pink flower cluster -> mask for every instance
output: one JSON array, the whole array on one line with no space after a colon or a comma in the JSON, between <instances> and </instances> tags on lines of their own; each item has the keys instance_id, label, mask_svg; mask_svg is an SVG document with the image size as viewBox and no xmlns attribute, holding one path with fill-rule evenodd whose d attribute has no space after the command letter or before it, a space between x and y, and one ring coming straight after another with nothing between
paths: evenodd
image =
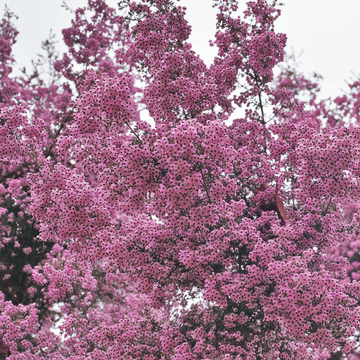
<instances>
[{"instance_id":1,"label":"pink flower cluster","mask_svg":"<svg viewBox=\"0 0 360 360\"><path fill-rule=\"evenodd\" d=\"M222 360L259 359L358 359L357 341L360 318L359 163L359 80L354 81L345 95L332 101L317 100L319 76L305 77L285 54L286 35L275 32L275 22L281 13L276 1L250 1L243 17L235 16L237 0L215 0L218 11L215 41L219 53L208 68L187 42L191 28L185 18L185 9L170 0L119 1L120 15L103 0L89 0L87 8L76 10L72 26L62 32L69 51L52 66L63 83L54 80L48 87L38 75L11 78L11 48L17 34L8 11L0 26L0 233L0 359L74 359ZM148 110L155 124L154 128L141 118L139 102ZM225 125L237 105L245 110L245 116ZM274 77L274 67L280 68L280 76Z\"/></svg>"}]
</instances>

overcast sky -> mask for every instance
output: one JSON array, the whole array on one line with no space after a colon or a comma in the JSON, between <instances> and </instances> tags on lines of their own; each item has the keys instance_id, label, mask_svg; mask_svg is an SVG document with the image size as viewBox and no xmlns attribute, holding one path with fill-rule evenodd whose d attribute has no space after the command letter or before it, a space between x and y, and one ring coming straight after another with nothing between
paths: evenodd
<instances>
[{"instance_id":1,"label":"overcast sky","mask_svg":"<svg viewBox=\"0 0 360 360\"><path fill-rule=\"evenodd\" d=\"M288 41L287 50L293 48L296 54L302 52L300 69L306 72L316 71L324 76L322 93L322 97L336 96L341 94L339 90L347 88L344 80L349 80L352 71L356 74L360 74L359 18L360 14L360 0L342 0L341 2L333 0L283 0L282 14L276 24L277 31L288 34ZM61 30L70 26L72 14L61 7L63 0L0 0L0 10L3 11L5 4L20 17L16 22L19 32L18 41L13 50L19 68L25 66L31 70L31 59L35 59L41 48L41 41L46 39L51 28L59 41L58 48L61 55L66 49L62 41ZM182 0L178 3L187 7L187 18L192 26L192 34L190 38L193 48L203 59L208 66L216 54L216 48L209 47L209 40L214 39L216 10L212 8L212 0ZM74 9L87 4L87 0L68 0L67 4ZM246 6L246 1L239 0L240 14ZM119 0L108 0L108 4L117 8L116 4Z\"/></svg>"}]
</instances>

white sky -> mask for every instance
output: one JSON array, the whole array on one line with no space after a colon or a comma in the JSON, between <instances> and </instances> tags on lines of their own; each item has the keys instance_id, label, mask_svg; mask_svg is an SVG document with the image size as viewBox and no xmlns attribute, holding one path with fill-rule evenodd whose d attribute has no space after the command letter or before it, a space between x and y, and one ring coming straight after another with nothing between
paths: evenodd
<instances>
[{"instance_id":1,"label":"white sky","mask_svg":"<svg viewBox=\"0 0 360 360\"><path fill-rule=\"evenodd\" d=\"M341 2L333 0L283 0L282 14L276 23L278 32L282 32L288 35L288 49L293 48L296 54L303 53L300 59L302 71L309 72L315 71L324 76L323 87L321 94L325 97L341 95L340 90L346 88L345 80L349 80L352 71L356 74L360 74L360 48L359 44L360 24L358 19L360 14L360 0L342 0ZM51 28L55 34L58 42L58 51L62 54L65 49L62 39L61 29L69 27L72 14L61 7L62 0L0 0L0 10L2 14L5 4L20 17L16 22L19 32L18 41L12 49L19 67L25 67L31 71L31 59L36 60L37 56L41 49L41 41L46 40ZM187 7L187 18L192 26L192 34L190 38L193 48L203 59L208 66L211 62L216 53L216 47L210 48L208 40L214 39L216 10L212 8L212 0L180 0L179 4ZM67 4L74 9L87 4L87 0L68 0ZM240 14L246 6L246 0L239 0ZM108 0L108 4L116 8L117 0Z\"/></svg>"}]
</instances>

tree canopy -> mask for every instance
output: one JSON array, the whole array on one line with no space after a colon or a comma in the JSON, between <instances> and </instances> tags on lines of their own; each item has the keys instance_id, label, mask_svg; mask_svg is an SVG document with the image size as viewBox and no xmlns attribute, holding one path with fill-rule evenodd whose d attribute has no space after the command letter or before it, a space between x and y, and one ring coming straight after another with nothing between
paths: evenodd
<instances>
[{"instance_id":1,"label":"tree canopy","mask_svg":"<svg viewBox=\"0 0 360 360\"><path fill-rule=\"evenodd\" d=\"M15 15L6 9L0 29L0 358L33 360L48 359L135 359L158 360L358 359L360 273L359 268L360 80L352 80L346 93L324 101L318 97L321 75L299 73L295 57L285 52L286 35L276 32L276 21L282 12L278 1L263 0L249 1L243 16L236 16L236 0L213 0L218 12L214 45L219 50L211 66L206 66L187 41L191 31L185 9L172 0L121 0L115 10L103 0L88 0L88 7L76 9L71 27L63 30L63 39L69 50L58 59L52 36L42 44L46 54L34 63L34 73L11 76L15 60L10 52L18 33L13 22ZM226 124L236 107L244 110L244 116ZM147 108L155 126L140 118L140 111ZM47 68L48 82L41 73L40 67Z\"/></svg>"}]
</instances>

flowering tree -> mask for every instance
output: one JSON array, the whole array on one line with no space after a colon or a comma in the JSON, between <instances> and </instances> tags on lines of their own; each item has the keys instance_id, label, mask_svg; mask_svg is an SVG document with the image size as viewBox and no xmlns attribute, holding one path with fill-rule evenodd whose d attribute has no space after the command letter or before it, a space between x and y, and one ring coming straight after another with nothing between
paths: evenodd
<instances>
[{"instance_id":1,"label":"flowering tree","mask_svg":"<svg viewBox=\"0 0 360 360\"><path fill-rule=\"evenodd\" d=\"M11 77L11 47L17 35L8 10L1 24L0 150L1 234L0 268L2 279L0 283L0 357L11 359L227 359L357 359L356 330L359 326L359 187L359 80L349 86L349 93L330 101L318 100L319 75L307 79L285 57L286 35L275 32L274 24L280 13L277 2L251 1L242 17L235 16L236 0L214 0L218 10L215 42L219 52L209 69L186 41L191 29L185 18L185 9L170 0L119 1L120 16L102 0L89 0L88 9L77 9L71 28L62 31L69 50L61 59L50 63L54 80L47 86L36 71L32 76ZM225 124L237 106L244 110L246 116ZM152 127L140 117L140 109L145 106L156 126ZM203 297L186 308L188 298ZM62 338L51 329L58 324Z\"/></svg>"}]
</instances>

